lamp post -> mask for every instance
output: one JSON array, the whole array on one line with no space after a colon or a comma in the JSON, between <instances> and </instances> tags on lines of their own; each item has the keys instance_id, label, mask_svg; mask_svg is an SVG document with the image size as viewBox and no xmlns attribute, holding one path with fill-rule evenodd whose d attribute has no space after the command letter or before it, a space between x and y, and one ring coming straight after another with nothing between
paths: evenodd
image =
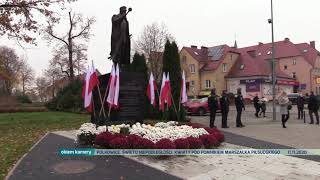
<instances>
[{"instance_id":1,"label":"lamp post","mask_svg":"<svg viewBox=\"0 0 320 180\"><path fill-rule=\"evenodd\" d=\"M271 0L271 19L268 19L268 23L271 24L272 40L272 91L273 107L273 119L275 122L276 118L276 107L275 100L276 96L275 87L276 82L275 69L275 53L274 36L274 27L273 10L273 0Z\"/></svg>"}]
</instances>

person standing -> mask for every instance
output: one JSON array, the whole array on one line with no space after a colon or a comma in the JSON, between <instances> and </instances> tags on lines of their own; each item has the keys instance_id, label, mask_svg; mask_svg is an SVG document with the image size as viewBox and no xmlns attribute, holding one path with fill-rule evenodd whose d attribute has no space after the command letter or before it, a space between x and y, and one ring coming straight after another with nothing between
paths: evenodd
<instances>
[{"instance_id":1,"label":"person standing","mask_svg":"<svg viewBox=\"0 0 320 180\"><path fill-rule=\"evenodd\" d=\"M257 93L253 100L254 107L256 111L255 115L258 119L259 116L258 115L260 110L259 99L258 95Z\"/></svg>"},{"instance_id":2,"label":"person standing","mask_svg":"<svg viewBox=\"0 0 320 180\"><path fill-rule=\"evenodd\" d=\"M314 94L314 92L311 92L309 99L308 106L309 113L310 117L310 121L311 120L309 124L314 124L313 116L313 112L315 114L317 122L316 124L320 125L319 124L319 117L318 113L319 107L317 100Z\"/></svg>"},{"instance_id":3,"label":"person standing","mask_svg":"<svg viewBox=\"0 0 320 180\"><path fill-rule=\"evenodd\" d=\"M218 108L218 96L216 94L216 90L214 87L211 91L211 95L208 99L208 104L210 112L210 128L212 128L217 127L213 124L215 124L215 120L216 112Z\"/></svg>"},{"instance_id":4,"label":"person standing","mask_svg":"<svg viewBox=\"0 0 320 180\"><path fill-rule=\"evenodd\" d=\"M266 108L266 104L268 100L266 98L262 97L259 101L260 106L261 110L261 113L260 111L259 115L260 117L263 113L263 117L267 117L265 116Z\"/></svg>"},{"instance_id":5,"label":"person standing","mask_svg":"<svg viewBox=\"0 0 320 180\"><path fill-rule=\"evenodd\" d=\"M282 123L283 128L286 128L285 123L288 121L289 117L289 112L288 107L290 103L290 102L287 96L286 92L281 92L283 93L279 96L278 100L280 107L280 111Z\"/></svg>"},{"instance_id":6,"label":"person standing","mask_svg":"<svg viewBox=\"0 0 320 180\"><path fill-rule=\"evenodd\" d=\"M222 117L222 128L230 128L227 125L227 120L229 109L229 100L227 96L226 90L223 90L220 100L221 109Z\"/></svg>"},{"instance_id":7,"label":"person standing","mask_svg":"<svg viewBox=\"0 0 320 180\"><path fill-rule=\"evenodd\" d=\"M246 127L242 124L241 119L242 110L245 110L244 102L243 97L241 93L241 88L238 88L237 91L237 95L235 97L235 103L237 112L236 121L236 127Z\"/></svg>"},{"instance_id":8,"label":"person standing","mask_svg":"<svg viewBox=\"0 0 320 180\"><path fill-rule=\"evenodd\" d=\"M298 115L298 119L303 119L303 115L305 114L303 114L304 104L304 99L302 95L303 94L299 94L299 96L297 98L297 103Z\"/></svg>"}]
</instances>

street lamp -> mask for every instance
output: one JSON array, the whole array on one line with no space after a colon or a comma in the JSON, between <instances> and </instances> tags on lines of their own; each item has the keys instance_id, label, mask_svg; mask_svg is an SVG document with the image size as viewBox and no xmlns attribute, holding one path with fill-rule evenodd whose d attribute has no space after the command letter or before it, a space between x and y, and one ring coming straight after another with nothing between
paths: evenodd
<instances>
[{"instance_id":1,"label":"street lamp","mask_svg":"<svg viewBox=\"0 0 320 180\"><path fill-rule=\"evenodd\" d=\"M275 89L276 91L275 86L276 81L275 70L275 53L274 36L274 31L273 10L273 0L271 0L271 19L268 19L268 23L271 24L272 38L272 91L273 107L273 119L275 122L276 118L276 114L275 97L276 94Z\"/></svg>"}]
</instances>

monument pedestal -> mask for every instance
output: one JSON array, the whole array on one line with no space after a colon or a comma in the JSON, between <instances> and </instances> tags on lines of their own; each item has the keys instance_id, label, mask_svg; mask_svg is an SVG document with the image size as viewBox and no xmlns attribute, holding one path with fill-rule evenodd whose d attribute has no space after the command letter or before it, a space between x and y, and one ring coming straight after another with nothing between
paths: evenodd
<instances>
[{"instance_id":1,"label":"monument pedestal","mask_svg":"<svg viewBox=\"0 0 320 180\"><path fill-rule=\"evenodd\" d=\"M143 73L129 72L120 72L120 81L119 104L119 108L116 110L112 110L110 118L108 117L104 117L103 113L99 114L101 107L101 103L99 97L98 90L96 87L93 93L94 105L94 111L91 115L91 119L92 123L95 123L100 125L107 124L117 124L128 123L132 124L136 122L143 122L144 117L146 92L146 84ZM103 98L109 79L110 74L99 76L101 94L102 98ZM107 102L105 102L104 107L106 116L108 116L109 107Z\"/></svg>"}]
</instances>

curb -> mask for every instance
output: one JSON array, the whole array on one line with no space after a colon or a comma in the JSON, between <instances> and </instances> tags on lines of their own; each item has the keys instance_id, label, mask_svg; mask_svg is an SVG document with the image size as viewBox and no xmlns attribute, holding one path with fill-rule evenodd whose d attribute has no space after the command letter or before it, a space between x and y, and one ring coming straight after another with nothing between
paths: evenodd
<instances>
[{"instance_id":1,"label":"curb","mask_svg":"<svg viewBox=\"0 0 320 180\"><path fill-rule=\"evenodd\" d=\"M6 176L5 176L4 180L9 180L10 177L21 162L28 154L33 149L50 133L51 132L48 132L38 140L28 151L28 152L23 155L14 165L10 170Z\"/></svg>"}]
</instances>

